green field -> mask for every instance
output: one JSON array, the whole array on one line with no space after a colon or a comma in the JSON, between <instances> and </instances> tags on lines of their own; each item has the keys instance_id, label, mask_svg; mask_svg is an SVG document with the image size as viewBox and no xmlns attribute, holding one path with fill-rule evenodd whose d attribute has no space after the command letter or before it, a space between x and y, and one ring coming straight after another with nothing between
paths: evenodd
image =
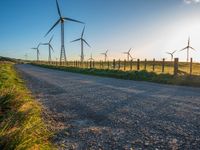
<instances>
[{"instance_id":1,"label":"green field","mask_svg":"<svg viewBox=\"0 0 200 150\"><path fill-rule=\"evenodd\" d=\"M38 62L34 62L34 63L43 64L47 64L57 66L77 67L80 68L90 68L91 65L91 68L100 69L120 70L125 71L135 71L137 70L139 71L143 70L147 71L148 72L154 72L158 74L164 73L167 74L173 74L174 72L174 62L166 61L165 60L164 67L164 72L162 72L163 62L161 61L154 61L156 62L151 61L147 61L146 64L146 69L145 66L145 61L140 61L139 66L139 70L138 70L137 63L137 61L133 61L131 66L131 62L127 62L121 61L117 60L116 62L115 60L115 68L112 61L107 62L97 61L93 63L94 62L84 62L82 65L80 62L76 61L77 62L71 61L61 64L58 62L51 62L51 63L43 61ZM190 63L184 62L180 62L178 63L179 69L179 74L183 74L185 75L190 74ZM200 75L200 63L192 63L192 75Z\"/></svg>"},{"instance_id":2,"label":"green field","mask_svg":"<svg viewBox=\"0 0 200 150\"><path fill-rule=\"evenodd\" d=\"M52 132L48 130L43 120L41 115L42 111L42 108L40 104L34 100L30 93L24 85L24 83L19 77L17 73L15 72L13 63L5 62L0 62L0 149L11 150L16 149L14 150L37 149L42 149L46 150L50 149L54 149L54 146L49 142L49 138L52 136Z\"/></svg>"}]
</instances>

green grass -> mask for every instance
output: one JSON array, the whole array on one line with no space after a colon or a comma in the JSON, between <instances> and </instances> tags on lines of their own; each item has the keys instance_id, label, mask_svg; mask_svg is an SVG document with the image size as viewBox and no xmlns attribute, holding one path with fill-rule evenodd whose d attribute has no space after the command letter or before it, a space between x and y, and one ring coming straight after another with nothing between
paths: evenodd
<instances>
[{"instance_id":1,"label":"green grass","mask_svg":"<svg viewBox=\"0 0 200 150\"><path fill-rule=\"evenodd\" d=\"M131 80L142 81L146 81L160 83L166 84L181 85L189 86L200 87L200 76L191 75L193 76L191 76L186 74L182 75L175 76L171 74L160 74L153 72L148 72L143 70L141 71L130 71L116 70L102 69L98 69L92 68L94 69L80 68L73 67L59 66L47 65L41 64L43 65L38 65L38 66L47 68L61 70L70 72L86 74L91 75L109 77L121 79Z\"/></svg>"},{"instance_id":2,"label":"green grass","mask_svg":"<svg viewBox=\"0 0 200 150\"><path fill-rule=\"evenodd\" d=\"M52 134L47 128L43 120L41 115L42 111L42 108L40 104L34 100L30 93L26 88L22 80L18 76L13 67L14 65L10 63L4 63L0 62L0 149L13 150L40 149L48 150L49 149L55 149L49 140Z\"/></svg>"}]
</instances>

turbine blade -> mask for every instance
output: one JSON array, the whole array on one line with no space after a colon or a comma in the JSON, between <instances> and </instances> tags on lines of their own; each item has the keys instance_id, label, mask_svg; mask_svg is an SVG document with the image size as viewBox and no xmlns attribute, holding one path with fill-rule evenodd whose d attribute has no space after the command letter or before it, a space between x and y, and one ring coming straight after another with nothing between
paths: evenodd
<instances>
[{"instance_id":1,"label":"turbine blade","mask_svg":"<svg viewBox=\"0 0 200 150\"><path fill-rule=\"evenodd\" d=\"M87 41L83 39L83 41L89 46L87 47L92 47L86 42Z\"/></svg>"},{"instance_id":2,"label":"turbine blade","mask_svg":"<svg viewBox=\"0 0 200 150\"><path fill-rule=\"evenodd\" d=\"M38 50L39 48L42 43L39 43L37 47Z\"/></svg>"},{"instance_id":3,"label":"turbine blade","mask_svg":"<svg viewBox=\"0 0 200 150\"><path fill-rule=\"evenodd\" d=\"M195 51L197 51L192 47L190 45L189 49L190 48Z\"/></svg>"},{"instance_id":4,"label":"turbine blade","mask_svg":"<svg viewBox=\"0 0 200 150\"><path fill-rule=\"evenodd\" d=\"M84 24L83 22L69 18L66 17L62 19L66 20L79 23Z\"/></svg>"},{"instance_id":5,"label":"turbine blade","mask_svg":"<svg viewBox=\"0 0 200 150\"><path fill-rule=\"evenodd\" d=\"M190 37L189 35L188 42L188 47L190 44Z\"/></svg>"},{"instance_id":6,"label":"turbine blade","mask_svg":"<svg viewBox=\"0 0 200 150\"><path fill-rule=\"evenodd\" d=\"M49 43L41 43L41 45L49 45Z\"/></svg>"},{"instance_id":7,"label":"turbine blade","mask_svg":"<svg viewBox=\"0 0 200 150\"><path fill-rule=\"evenodd\" d=\"M186 50L188 47L186 47L180 50L181 51Z\"/></svg>"},{"instance_id":8,"label":"turbine blade","mask_svg":"<svg viewBox=\"0 0 200 150\"><path fill-rule=\"evenodd\" d=\"M83 38L84 33L85 29L85 25L82 32L81 38Z\"/></svg>"},{"instance_id":9,"label":"turbine blade","mask_svg":"<svg viewBox=\"0 0 200 150\"><path fill-rule=\"evenodd\" d=\"M129 54L132 49L131 47L128 52Z\"/></svg>"},{"instance_id":10,"label":"turbine blade","mask_svg":"<svg viewBox=\"0 0 200 150\"><path fill-rule=\"evenodd\" d=\"M58 0L56 0L57 10L60 17L61 18L62 17L61 12L59 7Z\"/></svg>"},{"instance_id":11,"label":"turbine blade","mask_svg":"<svg viewBox=\"0 0 200 150\"><path fill-rule=\"evenodd\" d=\"M173 54L178 50L176 50L171 53Z\"/></svg>"},{"instance_id":12,"label":"turbine blade","mask_svg":"<svg viewBox=\"0 0 200 150\"><path fill-rule=\"evenodd\" d=\"M45 37L50 33L53 29L60 21L60 18L52 27L46 34Z\"/></svg>"},{"instance_id":13,"label":"turbine blade","mask_svg":"<svg viewBox=\"0 0 200 150\"><path fill-rule=\"evenodd\" d=\"M53 35L50 40L49 42L50 44L52 40L54 36L54 35Z\"/></svg>"},{"instance_id":14,"label":"turbine blade","mask_svg":"<svg viewBox=\"0 0 200 150\"><path fill-rule=\"evenodd\" d=\"M80 38L72 41L70 42L73 42L80 41L81 39Z\"/></svg>"},{"instance_id":15,"label":"turbine blade","mask_svg":"<svg viewBox=\"0 0 200 150\"><path fill-rule=\"evenodd\" d=\"M54 50L52 46L51 45L50 43L49 45L51 50L54 52Z\"/></svg>"}]
</instances>

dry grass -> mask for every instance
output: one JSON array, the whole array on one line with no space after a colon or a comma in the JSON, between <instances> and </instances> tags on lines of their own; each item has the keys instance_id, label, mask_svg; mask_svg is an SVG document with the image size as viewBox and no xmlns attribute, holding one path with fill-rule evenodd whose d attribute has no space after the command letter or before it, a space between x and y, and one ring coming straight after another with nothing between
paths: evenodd
<instances>
[{"instance_id":1,"label":"dry grass","mask_svg":"<svg viewBox=\"0 0 200 150\"><path fill-rule=\"evenodd\" d=\"M52 144L49 142L49 138L50 138L52 134L47 128L42 119L41 113L42 111L40 104L35 101L29 92L24 85L22 80L18 76L16 72L14 71L12 63L4 62L0 62L0 149L13 149L17 150L32 149L54 149Z\"/></svg>"}]
</instances>

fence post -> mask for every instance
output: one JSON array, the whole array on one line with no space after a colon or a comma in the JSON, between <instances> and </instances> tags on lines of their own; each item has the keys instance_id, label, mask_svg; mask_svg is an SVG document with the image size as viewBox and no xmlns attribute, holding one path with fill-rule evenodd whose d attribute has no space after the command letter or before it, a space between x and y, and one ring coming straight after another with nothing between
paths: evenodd
<instances>
[{"instance_id":1,"label":"fence post","mask_svg":"<svg viewBox=\"0 0 200 150\"><path fill-rule=\"evenodd\" d=\"M115 59L113 59L113 68L115 71L115 66L116 64Z\"/></svg>"},{"instance_id":2,"label":"fence post","mask_svg":"<svg viewBox=\"0 0 200 150\"><path fill-rule=\"evenodd\" d=\"M162 66L162 73L164 73L165 67L165 59L163 57Z\"/></svg>"},{"instance_id":3,"label":"fence post","mask_svg":"<svg viewBox=\"0 0 200 150\"><path fill-rule=\"evenodd\" d=\"M120 70L121 66L120 62L121 63L120 59L119 58L118 65L118 70Z\"/></svg>"},{"instance_id":4,"label":"fence post","mask_svg":"<svg viewBox=\"0 0 200 150\"><path fill-rule=\"evenodd\" d=\"M131 58L130 65L130 69L132 72L133 66L133 60Z\"/></svg>"},{"instance_id":5,"label":"fence post","mask_svg":"<svg viewBox=\"0 0 200 150\"><path fill-rule=\"evenodd\" d=\"M140 68L140 59L137 59L137 69L139 72Z\"/></svg>"},{"instance_id":6,"label":"fence post","mask_svg":"<svg viewBox=\"0 0 200 150\"><path fill-rule=\"evenodd\" d=\"M153 60L153 71L155 71L155 57Z\"/></svg>"},{"instance_id":7,"label":"fence post","mask_svg":"<svg viewBox=\"0 0 200 150\"><path fill-rule=\"evenodd\" d=\"M174 60L174 75L176 76L178 73L178 64L179 60L180 59L176 58Z\"/></svg>"},{"instance_id":8,"label":"fence post","mask_svg":"<svg viewBox=\"0 0 200 150\"><path fill-rule=\"evenodd\" d=\"M108 60L108 70L110 68L110 64Z\"/></svg>"},{"instance_id":9,"label":"fence post","mask_svg":"<svg viewBox=\"0 0 200 150\"><path fill-rule=\"evenodd\" d=\"M95 68L95 61L93 61L93 68Z\"/></svg>"},{"instance_id":10,"label":"fence post","mask_svg":"<svg viewBox=\"0 0 200 150\"><path fill-rule=\"evenodd\" d=\"M90 70L92 67L92 62L90 60Z\"/></svg>"},{"instance_id":11,"label":"fence post","mask_svg":"<svg viewBox=\"0 0 200 150\"><path fill-rule=\"evenodd\" d=\"M190 77L192 75L193 67L193 59L191 57L190 62Z\"/></svg>"},{"instance_id":12,"label":"fence post","mask_svg":"<svg viewBox=\"0 0 200 150\"><path fill-rule=\"evenodd\" d=\"M145 59L144 64L144 70L147 70L147 59Z\"/></svg>"},{"instance_id":13,"label":"fence post","mask_svg":"<svg viewBox=\"0 0 200 150\"><path fill-rule=\"evenodd\" d=\"M126 69L126 60L124 60L124 72Z\"/></svg>"}]
</instances>

